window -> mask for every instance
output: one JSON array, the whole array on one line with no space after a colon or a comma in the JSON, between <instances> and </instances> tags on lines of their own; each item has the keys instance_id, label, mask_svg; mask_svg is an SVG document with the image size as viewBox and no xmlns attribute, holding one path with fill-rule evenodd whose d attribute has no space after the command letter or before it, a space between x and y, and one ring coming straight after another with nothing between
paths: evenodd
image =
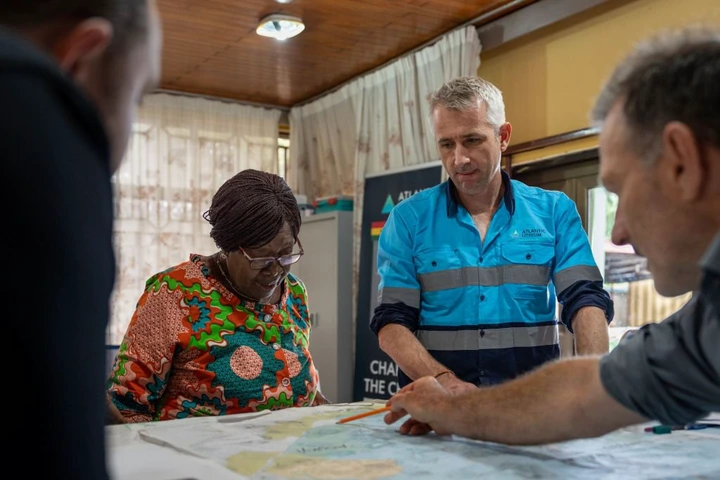
<instances>
[{"instance_id":1,"label":"window","mask_svg":"<svg viewBox=\"0 0 720 480\"><path fill-rule=\"evenodd\" d=\"M166 94L153 94L145 97L128 146L127 157L113 179L115 194L114 240L117 263L117 277L111 305L111 318L107 331L107 345L118 345L122 339L147 279L156 273L188 260L191 253L207 255L217 250L209 234L210 226L202 216L209 206L216 191L229 178L246 168L283 173L276 157L279 111L262 108Z\"/></svg>"},{"instance_id":2,"label":"window","mask_svg":"<svg viewBox=\"0 0 720 480\"><path fill-rule=\"evenodd\" d=\"M278 167L279 175L286 179L288 171L289 163L289 151L290 143L289 139L280 137L282 138L278 138Z\"/></svg>"},{"instance_id":3,"label":"window","mask_svg":"<svg viewBox=\"0 0 720 480\"><path fill-rule=\"evenodd\" d=\"M629 329L636 328L646 324L660 322L681 308L691 297L691 293L671 298L661 296L655 290L652 275L647 269L646 258L636 255L632 245L618 246L612 243L611 236L618 201L617 196L599 186L588 191L589 235L594 257L604 277L604 286L614 300L615 314L610 327L611 349L617 344L621 336Z\"/></svg>"}]
</instances>

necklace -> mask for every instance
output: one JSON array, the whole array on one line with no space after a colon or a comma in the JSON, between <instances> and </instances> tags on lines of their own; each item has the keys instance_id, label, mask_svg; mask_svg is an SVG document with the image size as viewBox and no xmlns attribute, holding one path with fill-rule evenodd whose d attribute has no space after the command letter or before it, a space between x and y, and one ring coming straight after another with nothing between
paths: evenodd
<instances>
[{"instance_id":1,"label":"necklace","mask_svg":"<svg viewBox=\"0 0 720 480\"><path fill-rule=\"evenodd\" d=\"M225 271L219 258L220 257L216 257L215 260L219 270L229 286L233 294L234 294L239 298L245 298L237 289L227 273Z\"/></svg>"}]
</instances>

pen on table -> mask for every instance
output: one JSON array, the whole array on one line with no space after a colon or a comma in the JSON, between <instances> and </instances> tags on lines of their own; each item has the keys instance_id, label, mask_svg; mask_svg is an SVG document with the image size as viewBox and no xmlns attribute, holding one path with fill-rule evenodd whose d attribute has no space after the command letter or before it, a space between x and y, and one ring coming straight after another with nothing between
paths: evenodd
<instances>
[{"instance_id":1,"label":"pen on table","mask_svg":"<svg viewBox=\"0 0 720 480\"><path fill-rule=\"evenodd\" d=\"M720 428L720 424L708 423L698 422L700 423L696 423L685 425L676 426L666 425L658 425L644 428L644 432L651 432L657 434L665 434L672 433L672 431L685 430L699 430L709 428Z\"/></svg>"},{"instance_id":2,"label":"pen on table","mask_svg":"<svg viewBox=\"0 0 720 480\"><path fill-rule=\"evenodd\" d=\"M685 429L688 430L699 430L709 428L720 428L720 424L714 423L703 422L699 422L697 423L691 424L686 426Z\"/></svg>"},{"instance_id":3,"label":"pen on table","mask_svg":"<svg viewBox=\"0 0 720 480\"><path fill-rule=\"evenodd\" d=\"M665 434L672 433L673 430L678 430L684 427L671 426L667 425L657 425L655 426L647 427L643 430L646 432L649 432L657 434Z\"/></svg>"},{"instance_id":4,"label":"pen on table","mask_svg":"<svg viewBox=\"0 0 720 480\"><path fill-rule=\"evenodd\" d=\"M391 411L390 405L385 407L381 408L367 412L348 417L342 419L337 422L337 424L342 424L357 420L371 416Z\"/></svg>"}]
</instances>

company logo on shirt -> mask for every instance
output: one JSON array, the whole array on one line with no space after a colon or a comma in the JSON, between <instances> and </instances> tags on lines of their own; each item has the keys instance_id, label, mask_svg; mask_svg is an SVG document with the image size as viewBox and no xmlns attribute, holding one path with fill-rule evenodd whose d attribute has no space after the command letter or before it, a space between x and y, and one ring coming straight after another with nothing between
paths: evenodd
<instances>
[{"instance_id":1,"label":"company logo on shirt","mask_svg":"<svg viewBox=\"0 0 720 480\"><path fill-rule=\"evenodd\" d=\"M523 229L521 235L523 238L530 237L540 237L546 234L546 230L544 229Z\"/></svg>"},{"instance_id":2,"label":"company logo on shirt","mask_svg":"<svg viewBox=\"0 0 720 480\"><path fill-rule=\"evenodd\" d=\"M523 238L542 237L548 232L544 229L535 228L531 229L514 230L511 235L512 238Z\"/></svg>"}]
</instances>

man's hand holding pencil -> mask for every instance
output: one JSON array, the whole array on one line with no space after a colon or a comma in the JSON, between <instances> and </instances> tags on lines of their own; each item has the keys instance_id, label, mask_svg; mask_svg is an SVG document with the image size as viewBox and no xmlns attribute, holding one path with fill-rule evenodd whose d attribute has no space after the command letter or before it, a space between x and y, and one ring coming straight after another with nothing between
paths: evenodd
<instances>
[{"instance_id":1,"label":"man's hand holding pencil","mask_svg":"<svg viewBox=\"0 0 720 480\"><path fill-rule=\"evenodd\" d=\"M412 416L404 422L399 429L400 433L406 435L424 435L434 430L439 435L448 435L457 430L457 421L463 421L458 416L453 405L457 395L450 392L434 377L429 376L420 379L403 388L387 402L386 407L381 408L342 419L337 424L343 424L378 414L387 413L384 418L386 424L394 423L407 415Z\"/></svg>"},{"instance_id":2,"label":"man's hand holding pencil","mask_svg":"<svg viewBox=\"0 0 720 480\"><path fill-rule=\"evenodd\" d=\"M392 410L383 418L388 425L394 423L407 415L412 417L405 421L399 430L401 434L420 435L426 434L433 430L440 435L447 435L453 432L453 416L452 405L454 396L450 393L433 377L423 377L403 388L386 403Z\"/></svg>"}]
</instances>

